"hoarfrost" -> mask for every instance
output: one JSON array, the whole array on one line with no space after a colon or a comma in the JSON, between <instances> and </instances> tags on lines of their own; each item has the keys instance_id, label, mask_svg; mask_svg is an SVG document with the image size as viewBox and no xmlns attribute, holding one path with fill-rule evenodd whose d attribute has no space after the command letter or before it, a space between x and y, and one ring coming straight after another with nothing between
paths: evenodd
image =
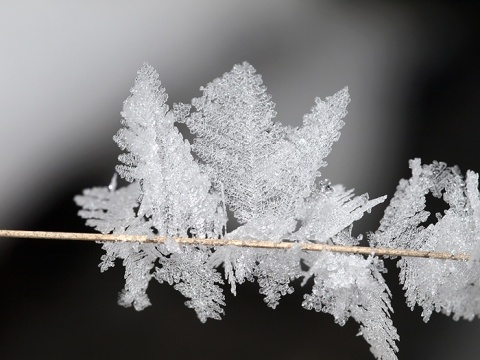
<instances>
[{"instance_id":1,"label":"hoarfrost","mask_svg":"<svg viewBox=\"0 0 480 360\"><path fill-rule=\"evenodd\" d=\"M246 281L257 281L266 304L275 309L282 297L294 291L292 280L313 277L315 282L312 294L306 296L302 306L331 313L340 325L350 317L360 323L361 332L378 359L395 359L397 335L389 317L390 301L388 289L381 275L384 266L378 258L321 253L313 254L301 250L298 244L308 242L354 245L359 241L351 236L352 224L386 198L369 199L367 194L356 197L341 186L331 186L325 181L318 181L333 143L338 140L349 101L348 89L344 88L324 101L318 98L300 128L287 127L273 121L276 112L260 76L250 64L244 62L202 88L203 95L192 100L192 105L178 104L171 111L166 104L167 96L154 69L146 63L139 71L129 98L124 102L121 128L113 139L125 153L119 156L118 174L131 184L117 189L115 176L109 187L88 189L74 199L81 208L79 215L87 220L87 224L104 233L161 236L165 238L165 243L104 243L100 267L102 272L113 266L116 259L122 259L125 270L125 289L120 293L119 304L141 310L151 304L146 292L151 279L172 285L187 298L186 306L195 310L199 320L219 319L224 312L223 280L218 268L223 265L225 279L232 293L236 294L236 286ZM222 246L215 248L182 245L176 242L175 237L189 237L250 241L293 241L296 245L288 250L273 250ZM232 209L241 226L226 234L226 206ZM196 137L192 146L184 139L175 126L176 122L185 124ZM193 159L192 150L198 155L199 162Z\"/></svg>"},{"instance_id":2,"label":"hoarfrost","mask_svg":"<svg viewBox=\"0 0 480 360\"><path fill-rule=\"evenodd\" d=\"M457 167L448 167L443 163L435 162L430 165L421 165L420 158L410 161L413 176L408 180L401 181L376 233L371 236L372 243L376 245L426 251L444 252L454 254L473 254L478 247L479 221L478 223L479 209L478 175L469 170L465 181ZM400 268L400 281L404 286L407 304L411 309L417 304L423 308L422 314L424 321L428 321L433 311L451 315L456 320L463 318L470 320L480 315L480 267L477 261L458 261L401 257L397 264ZM427 193L444 200L449 207L444 214L437 214L438 221L425 227L429 212L425 210Z\"/></svg>"},{"instance_id":3,"label":"hoarfrost","mask_svg":"<svg viewBox=\"0 0 480 360\"><path fill-rule=\"evenodd\" d=\"M162 266L156 269L155 277L160 283L166 282L171 285L183 295L189 299L184 305L195 310L200 321L204 322L209 318L220 320L223 313L224 297L222 290L217 284L224 284L221 275L207 263L210 255L210 250L206 249L200 249L184 246L181 252L173 253L170 256L160 257L160 262Z\"/></svg>"},{"instance_id":4,"label":"hoarfrost","mask_svg":"<svg viewBox=\"0 0 480 360\"><path fill-rule=\"evenodd\" d=\"M313 254L306 260L311 266L306 275L305 282L309 277L314 276L314 282L312 293L304 295L303 307L309 310L321 311L333 315L337 323L343 326L350 316L360 324L360 333L371 346L371 352L379 359L396 359L395 352L399 350L394 342L400 339L388 314L392 311L390 303L390 292L381 274L384 270L382 261L374 257L366 259L357 255L334 254L326 252Z\"/></svg>"},{"instance_id":5,"label":"hoarfrost","mask_svg":"<svg viewBox=\"0 0 480 360\"><path fill-rule=\"evenodd\" d=\"M152 67L146 64L139 71L129 98L124 102L122 123L124 127L119 130L114 139L122 149L127 151L118 158L123 164L116 167L119 175L133 184L117 190L113 182L109 188L94 188L75 198L78 205L84 207L78 214L87 219L87 224L105 233L121 234L126 233L154 236L159 235L171 238L182 236L218 237L223 235L226 219L221 194L212 191L210 182L191 155L189 142L185 141L174 125L174 115L165 103L167 96L158 79L158 75ZM114 265L114 258L121 258L125 267L125 287L118 302L125 306L134 306L137 311L151 305L145 292L154 271L156 280L164 281L158 274L173 272L183 264L187 269L195 259L207 259L211 251L204 248L193 248L183 252L168 255L173 246L146 244L109 243L102 245L107 252L100 266L103 271ZM174 287L191 299L187 306L194 308L202 321L209 317L218 319L220 311L218 306L223 304L221 289L217 285L206 287L215 300L207 301L201 307L202 295L193 296L191 291L186 290L184 283L193 284L187 270L179 275L182 282ZM196 279L204 285L220 281L210 268L208 272ZM208 276L208 282L202 281Z\"/></svg>"},{"instance_id":6,"label":"hoarfrost","mask_svg":"<svg viewBox=\"0 0 480 360\"><path fill-rule=\"evenodd\" d=\"M338 140L349 100L347 87L325 101L318 99L310 114L305 115L303 127L299 129L283 126L272 121L275 116L274 105L263 84L261 77L250 64L245 62L202 88L203 96L192 100L195 111L189 116L180 117L196 136L193 145L194 150L205 164L207 171L215 184L223 184L228 203L235 212L236 218L242 223L264 216L275 216L283 218L295 218L304 198L310 194L313 188L315 179L320 175L319 169L327 164L323 160L330 152L332 143ZM185 104L177 108L186 109Z\"/></svg>"}]
</instances>

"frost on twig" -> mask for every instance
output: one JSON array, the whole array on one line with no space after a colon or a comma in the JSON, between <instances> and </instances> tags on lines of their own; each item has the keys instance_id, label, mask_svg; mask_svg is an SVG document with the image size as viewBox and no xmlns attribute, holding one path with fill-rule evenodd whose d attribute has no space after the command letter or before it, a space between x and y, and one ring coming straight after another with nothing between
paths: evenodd
<instances>
[{"instance_id":1,"label":"frost on twig","mask_svg":"<svg viewBox=\"0 0 480 360\"><path fill-rule=\"evenodd\" d=\"M337 324L344 325L350 316L361 325L359 335L362 335L371 346L371 352L379 359L396 359L395 352L399 350L394 342L400 339L389 315L392 310L390 303L390 292L381 274L384 270L382 261L374 257L364 258L358 255L337 254L325 252L311 255L307 260L310 266L305 279L314 276L314 283L311 294L304 295L303 307L309 310L321 311L333 315Z\"/></svg>"},{"instance_id":2,"label":"frost on twig","mask_svg":"<svg viewBox=\"0 0 480 360\"><path fill-rule=\"evenodd\" d=\"M240 223L266 216L287 218L296 216L304 198L310 195L316 178L320 175L319 169L326 164L324 159L330 151L332 143L338 140L349 100L347 87L325 101L318 98L310 114L304 115L304 126L300 129L283 126L279 123L272 122L276 112L260 76L251 65L246 62L240 65L235 65L231 71L201 88L204 96L191 100L195 110L189 116L179 117L196 136L193 145L193 149L202 161L213 182L224 187L228 202ZM179 109L188 109L189 105L181 105Z\"/></svg>"},{"instance_id":3,"label":"frost on twig","mask_svg":"<svg viewBox=\"0 0 480 360\"><path fill-rule=\"evenodd\" d=\"M190 233L202 237L222 237L226 220L220 194L212 190L207 176L201 172L190 151L190 146L174 125L174 115L165 103L167 96L158 79L158 73L150 66L145 64L139 72L130 96L125 102L122 113L124 127L113 138L122 149L127 151L118 158L123 164L117 167L118 174L131 183L126 189L137 189L135 195L130 192L128 208L123 210L124 188L112 191L108 189L86 190L83 195L75 197L76 203L84 208L79 214L87 220L87 225L92 225L104 232L156 235L171 237L186 236ZM194 308L202 321L209 317L216 318L222 312L216 304L223 304L223 293L218 284L221 280L216 271L205 264L211 250L200 247L189 249L183 248L173 254L167 245L113 243L102 245L108 253L101 263L102 271L112 266L115 256L124 260L126 284L119 301L124 306L134 306L138 311L151 304L145 293L155 268L156 279L162 282L167 280L169 273L173 273L177 289L189 299L188 306ZM196 259L196 279L192 281L191 263ZM103 195L109 202L103 199L92 201L92 193ZM114 224L110 227L103 224L108 219ZM102 227L96 225L102 220ZM185 291L185 286L192 288ZM116 226L120 220L121 226Z\"/></svg>"},{"instance_id":4,"label":"frost on twig","mask_svg":"<svg viewBox=\"0 0 480 360\"><path fill-rule=\"evenodd\" d=\"M340 185L330 186L326 180L319 181L320 173L333 143L338 140L349 100L347 87L325 100L317 98L312 109L303 119L303 126L299 128L288 127L273 121L275 116L274 105L254 67L244 62L202 88L203 96L193 99L191 105L177 104L172 111L166 104L167 96L154 69L147 64L141 68L122 111L122 127L113 138L124 152L119 158L118 174L132 184L117 190L113 182L110 187L89 189L74 199L82 209L79 213L89 225L104 233L167 236L165 243L103 243L106 254L102 256L101 271L113 266L116 258L122 259L125 267L125 287L120 296L120 304L140 310L151 304L145 292L151 279L170 284L187 298L186 305L194 309L202 323L209 318L218 319L223 314L224 298L221 284L227 282L232 293L236 294L236 286L246 281L257 281L266 304L274 309L282 297L294 291L292 280L314 278L313 293L305 296L304 307L329 312L341 326L350 316L360 324L360 331L378 359L395 359L397 333L390 320L390 294L382 277L383 265L379 258L306 252L295 246L288 250L253 249L224 246L217 248L183 245L175 242L174 237L186 237L267 241L292 241L356 245L359 239L351 236L352 224L386 198L369 199L367 194L356 197ZM174 126L176 122L185 123L196 138L191 147ZM235 231L226 232L226 206L233 210L240 225ZM217 268L223 265L224 280ZM193 158L192 151L198 156L198 162Z\"/></svg>"},{"instance_id":5,"label":"frost on twig","mask_svg":"<svg viewBox=\"0 0 480 360\"><path fill-rule=\"evenodd\" d=\"M430 165L421 165L420 158L410 161L413 176L408 180L401 180L396 192L387 209L378 230L370 239L373 245L406 248L417 250L475 254L478 247L480 199L478 189L478 175L470 170L464 180L457 167L448 167L443 163L435 162ZM471 320L480 314L480 269L478 261L441 261L430 259L418 259L403 257L396 263L400 268L400 281L404 286L408 306L412 308L417 304L423 308L422 314L424 321L428 321L433 311L440 312L450 315L456 320L463 318ZM425 210L426 197L429 193L438 198L442 198L449 207L444 214L437 214L437 223L424 226L430 212Z\"/></svg>"}]
</instances>

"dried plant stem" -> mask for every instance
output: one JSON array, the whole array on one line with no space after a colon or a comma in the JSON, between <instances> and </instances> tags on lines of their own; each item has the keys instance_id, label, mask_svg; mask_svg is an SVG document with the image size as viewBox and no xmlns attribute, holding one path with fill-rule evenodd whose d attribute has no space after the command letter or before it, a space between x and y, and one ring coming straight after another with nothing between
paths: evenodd
<instances>
[{"instance_id":1,"label":"dried plant stem","mask_svg":"<svg viewBox=\"0 0 480 360\"><path fill-rule=\"evenodd\" d=\"M310 243L300 243L288 241L277 242L271 241L219 239L183 238L172 238L180 244L215 246L231 246L272 249L289 249L297 245L303 250L312 251L326 251L367 255L390 256L401 256L451 260L460 260L467 261L471 257L467 254L454 254L438 252L409 250L407 249L377 248L357 246L351 246L333 245ZM151 237L139 235L117 234L79 233L54 232L34 231L7 230L0 230L0 237L17 238L44 239L69 240L98 241L117 241L130 242L153 243L165 243L166 237Z\"/></svg>"}]
</instances>

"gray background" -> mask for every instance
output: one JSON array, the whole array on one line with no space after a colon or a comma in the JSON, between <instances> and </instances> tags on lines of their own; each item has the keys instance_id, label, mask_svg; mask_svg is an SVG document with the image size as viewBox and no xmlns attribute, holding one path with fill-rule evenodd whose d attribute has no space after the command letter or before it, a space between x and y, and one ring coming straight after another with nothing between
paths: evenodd
<instances>
[{"instance_id":1,"label":"gray background","mask_svg":"<svg viewBox=\"0 0 480 360\"><path fill-rule=\"evenodd\" d=\"M186 102L200 94L198 88L245 60L257 68L276 104L278 122L300 126L303 114L309 111L316 96L325 98L348 84L352 100L340 141L335 144L323 174L332 181L372 196L392 195L400 177L409 177L408 158L421 157L426 163L436 159L480 172L476 146L480 115L479 96L479 7L472 2L354 1L123 1L0 1L0 228L41 230L86 231L71 199L84 188L109 183L119 151L111 138L119 127L120 109L138 70L145 60L156 68L169 95L169 103ZM169 286L152 283L149 291L154 306L140 313L116 305L116 295L123 285L122 265L101 275L97 267L102 252L96 244L46 241L1 239L0 244L0 359L210 358L341 359L372 359L364 339L355 336L358 326L352 321L342 328L334 324L332 316L305 311L301 307L303 288L283 300L277 310L266 309L255 285L242 285L236 298L228 294L225 320L200 324L193 311L183 306L184 299ZM478 320L456 322L442 315L434 315L428 324L422 323L418 308L413 313L404 306L402 290L396 285L396 269L390 261L387 278L394 294L394 321L401 337L399 359L476 359L480 353ZM380 206L355 231L375 230L383 210Z\"/></svg>"}]
</instances>

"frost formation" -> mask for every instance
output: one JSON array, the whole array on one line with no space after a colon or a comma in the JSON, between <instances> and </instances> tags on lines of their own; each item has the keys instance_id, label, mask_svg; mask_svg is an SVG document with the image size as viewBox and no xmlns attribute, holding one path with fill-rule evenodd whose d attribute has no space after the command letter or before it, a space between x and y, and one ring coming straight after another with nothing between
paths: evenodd
<instances>
[{"instance_id":1,"label":"frost formation","mask_svg":"<svg viewBox=\"0 0 480 360\"><path fill-rule=\"evenodd\" d=\"M116 189L113 182L108 188L94 188L75 198L76 203L83 208L78 214L87 219L87 225L92 226L103 233L149 235L147 236L185 237L189 235L214 238L223 236L226 218L221 195L213 190L207 175L201 172L190 151L190 146L174 126L175 116L165 103L167 96L158 79L158 73L150 66L145 64L139 72L129 98L124 103L122 114L122 127L113 138L122 150L127 152L118 157L122 164L117 167L117 173L131 184L124 188ZM209 318L218 319L223 310L224 296L219 284L223 283L218 271L206 264L212 249L200 247L171 246L168 242L163 244L118 243L103 243L106 254L102 258L100 266L103 271L114 265L114 259L121 258L125 267L125 288L120 294L119 303L124 306L133 306L137 311L151 305L146 292L150 280L154 278L161 282L175 283L175 288L188 298L187 306L194 309L202 323Z\"/></svg>"},{"instance_id":2,"label":"frost formation","mask_svg":"<svg viewBox=\"0 0 480 360\"><path fill-rule=\"evenodd\" d=\"M170 284L187 298L186 306L195 310L201 322L222 317L225 297L221 285L226 283L234 295L238 284L257 280L266 305L275 309L283 295L293 293L292 280L313 278L312 293L304 295L303 308L330 313L341 326L351 317L360 324L360 331L377 359L396 359L398 334L390 318L390 292L382 276L384 263L378 257L303 251L297 245L287 251L222 246L217 248L180 245L174 239L178 237L326 243L354 246L361 240L352 236L352 224L386 198L369 199L367 194L355 197L352 191L320 179L320 171L333 143L338 140L349 100L347 87L322 101L319 97L299 128L288 127L274 121L276 112L260 76L246 61L200 89L203 95L193 99L191 104L176 104L171 110L166 103L167 96L154 69L146 63L139 71L130 95L124 103L122 114L122 127L113 138L124 152L116 169L119 176L130 184L117 189L116 174L108 187L87 189L75 198L86 224L103 233L163 236L166 243L104 243L100 267L103 272L121 259L125 268L125 286L119 297L119 304L141 310L151 304L146 292L151 279ZM476 242L480 228L480 197L478 191L478 175L469 171L465 180L457 170L440 163L421 166L419 160L412 160L411 166L413 174L411 180L402 180L377 231L369 236L370 245L458 253L472 253L474 261L466 262L402 258L398 261L409 307L422 306L425 321L434 310L468 320L480 314L480 275L477 264L480 257L480 246ZM429 214L425 209L425 197L428 193L443 198L450 207L435 225L423 226ZM241 226L227 233L227 207L231 208ZM177 130L176 123L186 124L195 138L192 146Z\"/></svg>"},{"instance_id":3,"label":"frost formation","mask_svg":"<svg viewBox=\"0 0 480 360\"><path fill-rule=\"evenodd\" d=\"M465 180L457 167L447 167L445 163L435 162L429 165L421 165L420 158L410 161L412 177L408 180L401 181L376 233L371 236L371 241L375 244L381 246L403 248L418 250L444 252L454 254L475 254L470 262L462 261L413 258L402 257L397 263L400 268L400 282L404 285L408 307L413 308L416 304L423 308L422 314L424 321L428 321L433 311L451 315L456 320L462 318L470 320L480 315L480 268L474 256L477 252L480 220L480 197L478 189L478 174L468 170ZM430 214L425 208L427 194L443 199L449 207L444 214L436 214L438 222L424 226Z\"/></svg>"}]
</instances>

